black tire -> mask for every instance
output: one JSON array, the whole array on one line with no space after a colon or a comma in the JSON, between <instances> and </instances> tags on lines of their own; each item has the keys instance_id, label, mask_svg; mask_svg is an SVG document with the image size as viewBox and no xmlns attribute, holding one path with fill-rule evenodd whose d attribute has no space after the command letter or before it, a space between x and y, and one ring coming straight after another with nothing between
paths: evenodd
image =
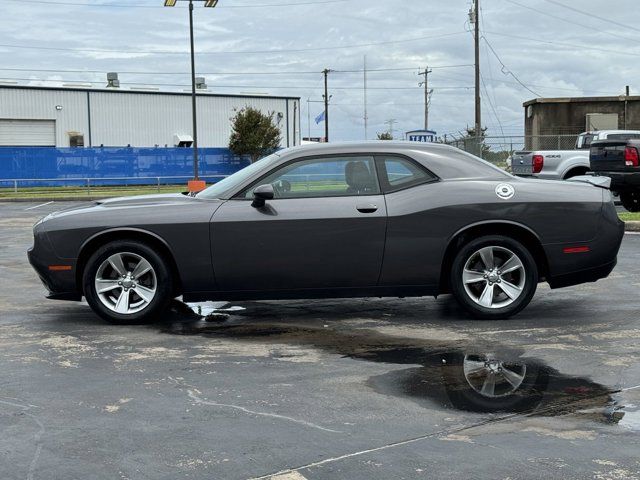
<instances>
[{"instance_id":1,"label":"black tire","mask_svg":"<svg viewBox=\"0 0 640 480\"><path fill-rule=\"evenodd\" d=\"M452 293L461 306L476 318L489 320L496 319L505 319L517 314L529 304L536 290L539 278L537 264L529 250L521 242L506 236L496 235L494 236L484 236L470 241L461 248L455 258L451 267L450 284ZM490 308L481 305L468 293L463 280L463 273L465 264L484 247L494 247L501 251L513 253L517 256L523 267L523 272L518 271L517 275L523 275L517 278L521 291L515 299L509 299L502 287L510 284L505 281L513 278L505 278L504 284L500 276L500 284L492 283L496 298L503 301L496 301L495 307ZM478 296L481 288L486 287L489 280L481 280L469 288L478 289ZM504 260L497 257L495 266L496 270ZM510 275L516 275L515 271Z\"/></svg>"},{"instance_id":2,"label":"black tire","mask_svg":"<svg viewBox=\"0 0 640 480\"><path fill-rule=\"evenodd\" d=\"M626 192L620 194L620 198L621 202L626 210L630 212L640 212L640 192Z\"/></svg>"},{"instance_id":3,"label":"black tire","mask_svg":"<svg viewBox=\"0 0 640 480\"><path fill-rule=\"evenodd\" d=\"M157 319L167 308L173 297L173 277L169 268L167 260L143 242L132 240L117 240L100 247L88 260L83 273L83 291L88 303L94 312L107 321L116 324L135 324L152 322ZM125 260L129 254L141 257L151 265L154 278L155 293L152 299L139 311L123 314L117 312L107 307L96 290L96 275L101 267L109 258L117 254L124 254ZM135 288L131 288L131 296L142 301L142 297L137 296ZM111 274L115 281L120 280L119 275L115 275L115 268ZM115 287L115 296L119 288L123 292L123 287ZM143 281L141 276L139 280L141 286Z\"/></svg>"}]
</instances>

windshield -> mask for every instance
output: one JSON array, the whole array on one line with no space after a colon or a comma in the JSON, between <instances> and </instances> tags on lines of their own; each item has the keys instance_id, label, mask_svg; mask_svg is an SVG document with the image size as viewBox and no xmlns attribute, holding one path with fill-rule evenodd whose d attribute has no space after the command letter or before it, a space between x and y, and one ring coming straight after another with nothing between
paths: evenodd
<instances>
[{"instance_id":1,"label":"windshield","mask_svg":"<svg viewBox=\"0 0 640 480\"><path fill-rule=\"evenodd\" d=\"M256 173L262 170L269 165L280 158L278 154L272 154L248 166L225 178L197 194L197 198L212 199L224 198L224 194L240 186L248 179Z\"/></svg>"}]
</instances>

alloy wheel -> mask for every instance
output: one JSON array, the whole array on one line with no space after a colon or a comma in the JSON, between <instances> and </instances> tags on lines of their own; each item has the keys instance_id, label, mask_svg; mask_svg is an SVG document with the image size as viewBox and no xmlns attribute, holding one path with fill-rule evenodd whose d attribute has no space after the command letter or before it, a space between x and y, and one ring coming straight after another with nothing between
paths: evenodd
<instances>
[{"instance_id":1,"label":"alloy wheel","mask_svg":"<svg viewBox=\"0 0 640 480\"><path fill-rule=\"evenodd\" d=\"M526 281L525 268L521 259L509 249L498 246L488 246L478 250L470 256L465 264L462 275L464 288L468 296L478 305L485 308L496 309L507 307L516 301L523 293Z\"/></svg>"},{"instance_id":2,"label":"alloy wheel","mask_svg":"<svg viewBox=\"0 0 640 480\"><path fill-rule=\"evenodd\" d=\"M95 276L95 290L102 304L113 312L123 315L130 315L144 310L155 298L157 289L157 279L155 271L150 262L138 254L127 252L112 254L100 265Z\"/></svg>"}]
</instances>

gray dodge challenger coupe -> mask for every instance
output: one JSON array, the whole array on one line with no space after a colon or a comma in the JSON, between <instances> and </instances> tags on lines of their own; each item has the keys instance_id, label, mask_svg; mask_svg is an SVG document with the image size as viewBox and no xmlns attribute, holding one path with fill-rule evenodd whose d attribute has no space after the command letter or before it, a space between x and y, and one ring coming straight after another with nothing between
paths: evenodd
<instances>
[{"instance_id":1,"label":"gray dodge challenger coupe","mask_svg":"<svg viewBox=\"0 0 640 480\"><path fill-rule=\"evenodd\" d=\"M443 145L395 142L367 142L297 147L280 151L251 165L194 196L183 194L151 195L98 201L48 215L34 226L34 244L27 255L53 299L80 300L84 296L95 313L115 323L151 321L176 297L182 295L185 301L312 298L436 296L450 292L471 315L485 319L506 318L519 312L531 301L539 282L547 281L553 289L605 278L614 268L625 225L618 219L606 178L582 177L573 182L520 179L460 150Z\"/></svg>"}]
</instances>

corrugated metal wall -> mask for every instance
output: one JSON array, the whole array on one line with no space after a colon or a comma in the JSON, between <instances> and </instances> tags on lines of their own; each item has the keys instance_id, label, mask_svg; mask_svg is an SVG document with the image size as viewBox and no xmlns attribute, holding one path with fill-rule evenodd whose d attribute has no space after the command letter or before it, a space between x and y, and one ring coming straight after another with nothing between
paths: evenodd
<instances>
[{"instance_id":1,"label":"corrugated metal wall","mask_svg":"<svg viewBox=\"0 0 640 480\"><path fill-rule=\"evenodd\" d=\"M32 88L0 87L0 119L56 120L56 147L69 147L69 134L76 131L85 135L85 146L132 146L136 147L173 146L175 134L191 135L191 99L189 95L122 91L103 91ZM201 93L198 97L198 130L200 147L227 147L230 133L230 119L236 110L250 105L265 112L283 113L279 125L282 131L282 147L300 145L300 107L298 98L214 96Z\"/></svg>"},{"instance_id":2,"label":"corrugated metal wall","mask_svg":"<svg viewBox=\"0 0 640 480\"><path fill-rule=\"evenodd\" d=\"M74 131L86 133L88 128L87 92L56 90L20 89L8 87L0 87L0 119L33 120L56 120L56 146L69 146L69 133ZM61 111L55 107L62 107Z\"/></svg>"}]
</instances>

